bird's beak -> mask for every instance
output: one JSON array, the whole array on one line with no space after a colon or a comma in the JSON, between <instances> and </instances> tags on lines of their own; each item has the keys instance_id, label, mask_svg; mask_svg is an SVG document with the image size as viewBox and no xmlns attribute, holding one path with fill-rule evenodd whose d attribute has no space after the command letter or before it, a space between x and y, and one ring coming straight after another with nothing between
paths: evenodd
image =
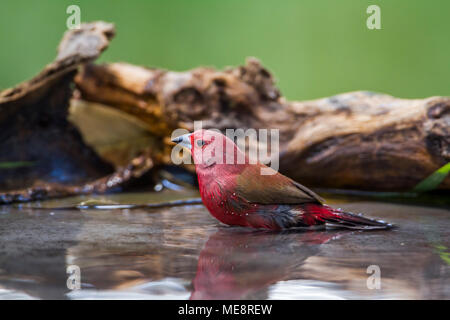
<instances>
[{"instance_id":1,"label":"bird's beak","mask_svg":"<svg viewBox=\"0 0 450 320\"><path fill-rule=\"evenodd\" d=\"M190 134L185 134L177 137L173 139L172 138L172 142L176 143L190 150L191 150L192 147L191 142L190 136L191 138L192 133L188 133Z\"/></svg>"}]
</instances>

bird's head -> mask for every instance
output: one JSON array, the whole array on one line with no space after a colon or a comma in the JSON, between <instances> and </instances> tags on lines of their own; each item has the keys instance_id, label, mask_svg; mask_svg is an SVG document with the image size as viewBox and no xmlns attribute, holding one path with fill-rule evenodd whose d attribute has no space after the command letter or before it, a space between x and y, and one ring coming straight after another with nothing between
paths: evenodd
<instances>
[{"instance_id":1,"label":"bird's head","mask_svg":"<svg viewBox=\"0 0 450 320\"><path fill-rule=\"evenodd\" d=\"M236 145L233 141L218 131L201 129L189 134L182 135L172 140L174 142L188 149L191 153L197 169L204 170L213 169L216 165L225 166L234 166L237 164L244 164L247 159L245 155Z\"/></svg>"}]
</instances>

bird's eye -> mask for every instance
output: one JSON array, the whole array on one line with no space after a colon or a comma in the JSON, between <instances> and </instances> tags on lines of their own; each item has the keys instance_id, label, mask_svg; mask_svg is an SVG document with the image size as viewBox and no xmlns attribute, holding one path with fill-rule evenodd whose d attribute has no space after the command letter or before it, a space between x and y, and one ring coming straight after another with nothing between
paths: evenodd
<instances>
[{"instance_id":1,"label":"bird's eye","mask_svg":"<svg viewBox=\"0 0 450 320\"><path fill-rule=\"evenodd\" d=\"M206 144L204 140L197 140L197 143L198 147L201 147L205 145Z\"/></svg>"}]
</instances>

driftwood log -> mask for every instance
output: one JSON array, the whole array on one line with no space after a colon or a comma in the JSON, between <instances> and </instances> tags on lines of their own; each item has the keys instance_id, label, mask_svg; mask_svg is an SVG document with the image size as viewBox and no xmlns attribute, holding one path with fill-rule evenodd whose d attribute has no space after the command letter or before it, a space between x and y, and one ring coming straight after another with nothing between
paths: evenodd
<instances>
[{"instance_id":1,"label":"driftwood log","mask_svg":"<svg viewBox=\"0 0 450 320\"><path fill-rule=\"evenodd\" d=\"M353 92L313 101L290 102L282 97L271 75L256 59L249 58L245 66L220 71L210 68L199 68L185 72L175 72L120 63L97 65L92 63L107 46L114 33L114 26L101 22L83 25L81 29L68 31L61 42L57 58L33 79L0 93L0 162L22 161L33 162L32 166L22 168L0 169L0 203L5 203L111 190L149 173L158 165L170 164L171 147L170 136L173 130L179 128L193 129L193 121L202 120L204 128L280 129L280 171L285 174L311 187L340 188L364 190L408 190L450 160L450 98L440 96L414 100L400 99L387 95L368 92ZM125 163L111 159L86 143L88 137L80 135L79 126L68 121L70 103L93 109L100 104L135 118L143 125L152 142L139 156L130 156ZM438 186L443 190L450 190L450 176Z\"/></svg>"},{"instance_id":2,"label":"driftwood log","mask_svg":"<svg viewBox=\"0 0 450 320\"><path fill-rule=\"evenodd\" d=\"M180 127L192 130L193 120L203 120L203 128L216 128L223 131L227 128L280 129L280 171L285 174L311 187L344 188L363 190L410 190L418 183L450 160L450 98L440 97L413 100L401 99L387 95L369 92L352 92L318 100L299 102L288 102L280 94L269 72L255 59L248 59L245 66L219 71L208 68L200 68L185 72L175 72L144 68L123 63L100 65L89 64L74 78L82 99L107 105L134 115L147 123L149 132L167 142L167 148L161 151L163 156L160 161L170 162L170 143L168 138L173 130ZM450 179L448 178L440 185L441 189L450 189Z\"/></svg>"}]
</instances>

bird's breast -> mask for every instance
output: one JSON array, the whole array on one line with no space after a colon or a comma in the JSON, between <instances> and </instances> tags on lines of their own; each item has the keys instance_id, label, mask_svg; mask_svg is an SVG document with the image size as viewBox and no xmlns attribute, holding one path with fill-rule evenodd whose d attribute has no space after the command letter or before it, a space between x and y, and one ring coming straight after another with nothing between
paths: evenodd
<instances>
[{"instance_id":1,"label":"bird's breast","mask_svg":"<svg viewBox=\"0 0 450 320\"><path fill-rule=\"evenodd\" d=\"M223 223L230 225L248 226L246 216L247 218L251 211L251 205L244 200L239 198L236 193L225 189L219 183L215 182L205 186L201 186L200 191L203 202L210 214Z\"/></svg>"}]
</instances>

